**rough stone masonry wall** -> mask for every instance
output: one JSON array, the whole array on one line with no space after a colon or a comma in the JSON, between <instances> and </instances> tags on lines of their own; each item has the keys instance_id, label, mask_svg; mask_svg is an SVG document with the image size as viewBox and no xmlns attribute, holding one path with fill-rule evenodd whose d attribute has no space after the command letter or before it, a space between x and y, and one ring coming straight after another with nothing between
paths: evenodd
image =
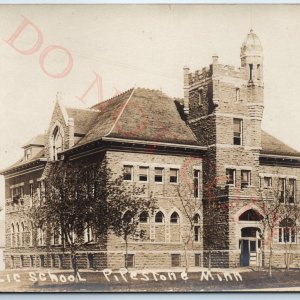
<instances>
[{"instance_id":1,"label":"rough stone masonry wall","mask_svg":"<svg viewBox=\"0 0 300 300\"><path fill-rule=\"evenodd\" d=\"M165 218L164 224L155 223L154 216L150 216L150 222L141 226L146 227L149 234L146 240L136 240L130 239L128 247L128 254L135 254L135 266L138 268L167 268L171 267L171 254L180 254L181 266L185 266L185 259L184 244L182 238L185 232L189 231L189 224L183 211L183 209L178 193L178 187L188 184L192 185L193 175L193 167L202 168L202 160L199 158L195 158L179 155L166 155L154 153L128 153L113 151L107 151L107 157L109 166L116 176L122 174L123 165L132 165L134 169L134 178L133 182L128 182L129 186L134 183L138 186L144 185L146 189L145 194L146 198L152 192L157 201L158 210L163 211ZM115 269L124 266L125 243L122 239L110 234L108 241L107 252L108 250L108 267ZM195 266L195 253L202 254L202 235L199 242L188 245L188 266ZM138 182L138 171L139 166L149 166L149 178L147 183L142 183ZM164 168L164 184L159 184L154 182L154 167L160 167ZM170 168L179 168L179 184L169 184ZM170 224L170 216L175 211L179 214L180 220L180 224ZM202 211L199 211L200 217L202 223Z\"/></svg>"}]
</instances>

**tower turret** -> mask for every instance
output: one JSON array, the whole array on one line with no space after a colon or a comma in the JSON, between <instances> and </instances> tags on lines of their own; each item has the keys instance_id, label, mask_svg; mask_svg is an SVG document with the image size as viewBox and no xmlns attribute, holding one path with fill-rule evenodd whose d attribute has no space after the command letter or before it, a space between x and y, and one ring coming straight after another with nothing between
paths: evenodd
<instances>
[{"instance_id":1,"label":"tower turret","mask_svg":"<svg viewBox=\"0 0 300 300\"><path fill-rule=\"evenodd\" d=\"M241 66L247 68L248 76L249 81L258 81L263 82L263 49L260 40L253 30L251 29L241 47L241 51L240 55L241 61Z\"/></svg>"}]
</instances>

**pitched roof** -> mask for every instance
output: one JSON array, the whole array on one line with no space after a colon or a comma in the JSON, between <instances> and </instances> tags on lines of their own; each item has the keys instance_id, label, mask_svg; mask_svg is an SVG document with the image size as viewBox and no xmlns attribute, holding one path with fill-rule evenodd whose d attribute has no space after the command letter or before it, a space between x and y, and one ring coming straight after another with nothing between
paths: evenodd
<instances>
[{"instance_id":1,"label":"pitched roof","mask_svg":"<svg viewBox=\"0 0 300 300\"><path fill-rule=\"evenodd\" d=\"M45 158L45 152L43 147L36 155L35 155L28 160L27 159L26 161L24 156L15 163L11 165L7 168L0 171L0 174L2 174L8 171L18 167L24 166L26 165L42 159Z\"/></svg>"},{"instance_id":2,"label":"pitched roof","mask_svg":"<svg viewBox=\"0 0 300 300\"><path fill-rule=\"evenodd\" d=\"M300 153L296 150L287 145L278 139L274 137L268 133L262 130L262 134L261 138L262 142L262 149L261 153L264 154L280 155L285 156L296 156L300 157Z\"/></svg>"},{"instance_id":3,"label":"pitched roof","mask_svg":"<svg viewBox=\"0 0 300 300\"><path fill-rule=\"evenodd\" d=\"M79 141L78 145L83 144L106 137L145 141L171 143L194 145L199 145L198 141L187 124L182 120L178 111L174 100L157 90L152 90L141 88L129 90L120 95L109 100L92 107L100 110L98 118L92 128L87 132L86 136Z\"/></svg>"},{"instance_id":4,"label":"pitched roof","mask_svg":"<svg viewBox=\"0 0 300 300\"><path fill-rule=\"evenodd\" d=\"M31 139L21 147L24 148L25 148L29 146L43 146L45 145L44 136L45 138L44 134L40 134L36 136Z\"/></svg>"},{"instance_id":5,"label":"pitched roof","mask_svg":"<svg viewBox=\"0 0 300 300\"><path fill-rule=\"evenodd\" d=\"M86 134L87 132L95 122L99 114L99 111L90 109L74 108L66 108L67 114L69 118L73 118L74 120L74 133L81 134Z\"/></svg>"}]
</instances>

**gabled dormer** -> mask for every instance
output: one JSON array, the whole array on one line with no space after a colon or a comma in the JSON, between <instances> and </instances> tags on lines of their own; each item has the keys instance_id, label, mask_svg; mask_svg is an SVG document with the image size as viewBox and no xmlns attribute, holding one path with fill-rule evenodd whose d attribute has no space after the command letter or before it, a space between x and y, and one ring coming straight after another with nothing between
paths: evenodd
<instances>
[{"instance_id":1,"label":"gabled dormer","mask_svg":"<svg viewBox=\"0 0 300 300\"><path fill-rule=\"evenodd\" d=\"M31 160L32 159L44 148L45 144L44 139L44 135L41 134L34 137L29 141L22 146L22 147L24 150L24 161L26 162Z\"/></svg>"}]
</instances>

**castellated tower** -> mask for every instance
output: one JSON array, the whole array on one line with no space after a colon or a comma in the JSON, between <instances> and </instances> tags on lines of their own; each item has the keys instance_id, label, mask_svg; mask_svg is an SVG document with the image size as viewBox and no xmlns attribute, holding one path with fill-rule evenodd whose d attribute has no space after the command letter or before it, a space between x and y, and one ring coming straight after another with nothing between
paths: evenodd
<instances>
[{"instance_id":1,"label":"castellated tower","mask_svg":"<svg viewBox=\"0 0 300 300\"><path fill-rule=\"evenodd\" d=\"M188 67L184 67L184 110L188 123L202 145L208 147L207 155L204 159L203 165L204 175L204 229L208 237L204 237L204 259L207 259L208 251L212 265L221 265L225 267L239 265L239 250L238 221L235 217L241 208L258 199L259 177L259 155L261 148L261 124L263 112L263 50L258 36L251 30L242 45L240 55L241 67L237 68L219 63L218 56L213 56L211 65L207 68L191 73Z\"/></svg>"}]
</instances>

